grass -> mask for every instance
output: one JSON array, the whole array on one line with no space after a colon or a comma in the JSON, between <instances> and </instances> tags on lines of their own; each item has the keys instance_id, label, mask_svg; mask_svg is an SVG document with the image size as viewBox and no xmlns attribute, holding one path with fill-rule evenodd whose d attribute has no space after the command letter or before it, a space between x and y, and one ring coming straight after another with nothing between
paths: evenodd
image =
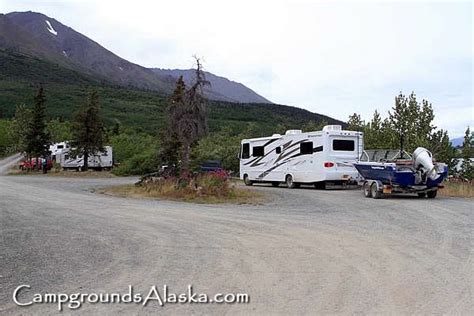
<instances>
[{"instance_id":1,"label":"grass","mask_svg":"<svg viewBox=\"0 0 474 316\"><path fill-rule=\"evenodd\" d=\"M474 185L469 183L461 183L449 182L445 182L444 184L444 188L438 191L438 193L442 196L451 197L455 197L474 198Z\"/></svg>"},{"instance_id":2,"label":"grass","mask_svg":"<svg viewBox=\"0 0 474 316\"><path fill-rule=\"evenodd\" d=\"M98 190L99 193L112 195L116 196L138 198L159 199L204 204L222 204L226 203L231 204L249 204L256 205L261 204L266 200L262 193L241 188L236 187L235 184L231 184L228 193L224 195L208 194L203 194L195 190L181 190L177 189L173 186L167 185L163 187L159 188L155 186L147 186L123 185L110 187Z\"/></svg>"}]
</instances>

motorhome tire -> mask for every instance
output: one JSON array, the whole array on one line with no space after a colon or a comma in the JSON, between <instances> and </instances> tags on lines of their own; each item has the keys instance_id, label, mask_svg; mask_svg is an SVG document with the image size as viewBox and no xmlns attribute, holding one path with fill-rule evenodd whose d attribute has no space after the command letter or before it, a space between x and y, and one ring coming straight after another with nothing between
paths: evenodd
<instances>
[{"instance_id":1,"label":"motorhome tire","mask_svg":"<svg viewBox=\"0 0 474 316\"><path fill-rule=\"evenodd\" d=\"M244 175L244 184L247 186L251 186L253 185L253 181L250 180L248 176L249 175Z\"/></svg>"},{"instance_id":2,"label":"motorhome tire","mask_svg":"<svg viewBox=\"0 0 474 316\"><path fill-rule=\"evenodd\" d=\"M371 193L370 183L368 182L364 182L363 187L363 192L365 197L368 198L372 197L372 191Z\"/></svg>"},{"instance_id":3,"label":"motorhome tire","mask_svg":"<svg viewBox=\"0 0 474 316\"><path fill-rule=\"evenodd\" d=\"M292 189L297 187L296 183L293 180L293 179L292 175L287 175L285 179L286 184L288 188Z\"/></svg>"},{"instance_id":4,"label":"motorhome tire","mask_svg":"<svg viewBox=\"0 0 474 316\"><path fill-rule=\"evenodd\" d=\"M427 197L430 198L435 198L437 195L437 190L432 190L434 191L428 191L427 193Z\"/></svg>"},{"instance_id":5,"label":"motorhome tire","mask_svg":"<svg viewBox=\"0 0 474 316\"><path fill-rule=\"evenodd\" d=\"M377 183L373 182L371 186L371 191L370 189L372 197L372 198L376 199L380 199L382 196L382 194L378 189Z\"/></svg>"},{"instance_id":6,"label":"motorhome tire","mask_svg":"<svg viewBox=\"0 0 474 316\"><path fill-rule=\"evenodd\" d=\"M419 196L417 197L424 198L426 197L426 193L425 192L422 192L417 194Z\"/></svg>"},{"instance_id":7,"label":"motorhome tire","mask_svg":"<svg viewBox=\"0 0 474 316\"><path fill-rule=\"evenodd\" d=\"M314 187L317 189L321 190L325 190L326 188L326 182L324 181L320 181L322 182L318 182L314 183Z\"/></svg>"},{"instance_id":8,"label":"motorhome tire","mask_svg":"<svg viewBox=\"0 0 474 316\"><path fill-rule=\"evenodd\" d=\"M280 183L278 182L273 182L271 183L273 187L278 187Z\"/></svg>"}]
</instances>

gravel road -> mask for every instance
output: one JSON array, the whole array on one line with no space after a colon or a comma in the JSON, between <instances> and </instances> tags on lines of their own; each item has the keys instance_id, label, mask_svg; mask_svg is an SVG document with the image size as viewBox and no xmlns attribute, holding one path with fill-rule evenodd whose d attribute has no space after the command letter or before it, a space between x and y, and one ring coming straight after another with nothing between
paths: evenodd
<instances>
[{"instance_id":1,"label":"gravel road","mask_svg":"<svg viewBox=\"0 0 474 316\"><path fill-rule=\"evenodd\" d=\"M86 179L33 176L1 176L0 181L0 314L56 314L57 305L39 303L29 307L17 307L12 300L12 293L19 284L31 284L31 291L18 297L26 299L36 293L59 293L126 292L129 285L146 294L151 286L167 284L174 291L184 291L189 283L196 291L212 294L220 292L249 293L249 304L175 304L162 307L152 303L145 307L137 304L86 304L75 313L83 314L149 314L157 312L171 314L338 314L360 313L381 314L474 314L473 287L473 242L474 220L472 200L439 197L433 200L404 197L379 200L365 199L358 190L338 190L290 189L257 186L253 189L265 192L270 200L264 205L198 205L167 201L129 199L96 194L91 189L115 184L132 183L134 178ZM0 173L10 163L18 157L0 161Z\"/></svg>"}]
</instances>

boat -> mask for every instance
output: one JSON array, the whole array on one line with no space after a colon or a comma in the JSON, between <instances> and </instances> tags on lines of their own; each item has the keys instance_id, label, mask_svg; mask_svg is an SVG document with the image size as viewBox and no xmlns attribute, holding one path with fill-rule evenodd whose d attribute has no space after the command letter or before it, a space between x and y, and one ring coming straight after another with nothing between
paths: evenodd
<instances>
[{"instance_id":1,"label":"boat","mask_svg":"<svg viewBox=\"0 0 474 316\"><path fill-rule=\"evenodd\" d=\"M443 187L442 183L448 174L447 164L434 162L432 154L426 149L422 147L418 147L414 152L412 156L403 151L399 151L393 156L394 151L379 151L379 153L365 153L366 161L360 160L353 164L363 178L362 186L365 197L381 198L384 194L399 193L416 193L420 197L436 198L438 189ZM374 159L376 156L380 161L370 161L370 158ZM380 152L385 153L381 158Z\"/></svg>"}]
</instances>

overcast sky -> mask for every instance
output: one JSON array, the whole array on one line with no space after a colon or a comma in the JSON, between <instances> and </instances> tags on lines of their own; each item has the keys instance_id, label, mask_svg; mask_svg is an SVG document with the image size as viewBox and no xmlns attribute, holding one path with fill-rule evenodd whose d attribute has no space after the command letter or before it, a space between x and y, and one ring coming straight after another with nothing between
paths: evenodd
<instances>
[{"instance_id":1,"label":"overcast sky","mask_svg":"<svg viewBox=\"0 0 474 316\"><path fill-rule=\"evenodd\" d=\"M471 2L400 1L396 2L367 1L355 3L348 1L247 1L239 0L221 1L193 0L189 1L93 0L0 0L0 13L31 10L46 14L84 34L125 59L149 67L172 68L189 68L193 66L192 54L204 57L206 70L246 85L273 102L296 106L344 120L353 112L359 113L368 120L376 108L385 116L392 105L394 97L402 90L405 95L414 90L420 99L428 99L434 106L437 126L448 129L451 137L461 136L468 125L474 126L473 87L473 7Z\"/></svg>"}]
</instances>

